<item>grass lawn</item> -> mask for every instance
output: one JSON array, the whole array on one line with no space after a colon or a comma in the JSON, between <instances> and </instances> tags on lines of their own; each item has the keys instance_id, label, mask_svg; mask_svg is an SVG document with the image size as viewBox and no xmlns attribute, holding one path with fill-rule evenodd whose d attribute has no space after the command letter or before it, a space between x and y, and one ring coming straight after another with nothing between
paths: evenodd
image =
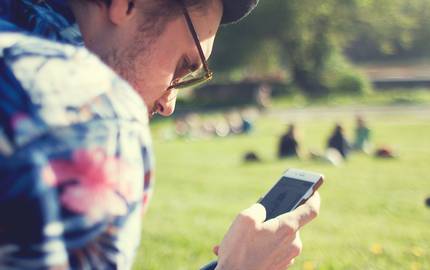
<instances>
[{"instance_id":1,"label":"grass lawn","mask_svg":"<svg viewBox=\"0 0 430 270\"><path fill-rule=\"evenodd\" d=\"M353 125L353 112L334 115L312 115L298 119L292 119L285 116L263 116L256 121L256 131L252 135L189 141L182 139L163 141L158 135L169 123L160 123L154 126L154 142L157 160L157 179L155 193L148 212L144 219L142 242L134 269L197 269L215 257L211 253L212 246L220 241L237 213L250 205L269 189L286 168L294 167L323 172L327 179L320 191L322 198L322 208L319 218L303 229L301 234L304 245L303 252L292 269L378 269L382 270L405 269L409 270L430 269L430 208L425 208L424 201L430 194L430 116L417 113L402 113L386 115L374 115L369 119L374 145L391 145L400 156L394 160L380 160L360 154L353 155L346 163L338 167L307 160L276 160L275 155L278 136L286 129L284 122L294 120L298 126L304 150L322 149L335 121L342 121L351 138ZM257 152L264 162L256 164L243 164L241 158L244 152L250 150Z\"/></svg>"}]
</instances>

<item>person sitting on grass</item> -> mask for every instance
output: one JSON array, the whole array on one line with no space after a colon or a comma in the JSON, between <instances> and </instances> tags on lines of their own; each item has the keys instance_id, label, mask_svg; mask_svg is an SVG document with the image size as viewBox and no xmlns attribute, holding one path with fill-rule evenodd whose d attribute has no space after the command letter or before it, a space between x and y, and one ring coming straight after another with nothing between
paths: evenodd
<instances>
[{"instance_id":1,"label":"person sitting on grass","mask_svg":"<svg viewBox=\"0 0 430 270\"><path fill-rule=\"evenodd\" d=\"M344 134L343 128L340 124L336 124L334 130L332 134L328 140L327 147L329 149L334 149L338 151L344 159L346 159L349 153L350 147L350 145L346 138Z\"/></svg>"},{"instance_id":2,"label":"person sitting on grass","mask_svg":"<svg viewBox=\"0 0 430 270\"><path fill-rule=\"evenodd\" d=\"M367 126L364 120L361 116L357 116L356 121L355 135L355 139L353 145L353 149L357 151L360 151L365 153L369 153L370 141L370 130Z\"/></svg>"},{"instance_id":3,"label":"person sitting on grass","mask_svg":"<svg viewBox=\"0 0 430 270\"><path fill-rule=\"evenodd\" d=\"M213 75L206 62L211 53L215 36L220 25L236 22L247 15L257 5L255 0L1 0L0 8L0 217L0 269L117 269L126 270L132 267L140 240L142 213L151 198L153 183L153 161L148 119L155 115L170 116L174 110L178 90L208 81ZM260 204L255 204L239 213L217 250L219 264L217 269L275 270L287 268L301 252L299 230L316 217L319 211L320 200L317 192L307 203L286 215L265 222L265 208Z\"/></svg>"},{"instance_id":4,"label":"person sitting on grass","mask_svg":"<svg viewBox=\"0 0 430 270\"><path fill-rule=\"evenodd\" d=\"M295 157L299 157L299 144L296 137L295 126L294 124L290 124L286 133L281 136L278 149L278 157L280 158Z\"/></svg>"}]
</instances>

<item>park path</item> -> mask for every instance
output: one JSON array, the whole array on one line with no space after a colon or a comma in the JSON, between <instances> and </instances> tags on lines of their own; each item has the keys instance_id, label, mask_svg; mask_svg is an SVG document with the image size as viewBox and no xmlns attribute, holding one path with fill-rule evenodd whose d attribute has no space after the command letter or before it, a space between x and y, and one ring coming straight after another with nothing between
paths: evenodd
<instances>
[{"instance_id":1,"label":"park path","mask_svg":"<svg viewBox=\"0 0 430 270\"><path fill-rule=\"evenodd\" d=\"M394 116L398 115L401 116L409 115L418 117L428 119L430 124L430 105L393 105L389 106L343 106L300 108L278 109L272 109L268 111L269 116L278 117L286 120L291 119L297 120L302 119L314 119L316 120L321 119L334 118L353 117L357 115L362 115L366 117L379 116L385 115Z\"/></svg>"},{"instance_id":2,"label":"park path","mask_svg":"<svg viewBox=\"0 0 430 270\"><path fill-rule=\"evenodd\" d=\"M360 67L363 71L372 81L376 80L430 80L430 64L388 64L378 65L369 65Z\"/></svg>"}]
</instances>

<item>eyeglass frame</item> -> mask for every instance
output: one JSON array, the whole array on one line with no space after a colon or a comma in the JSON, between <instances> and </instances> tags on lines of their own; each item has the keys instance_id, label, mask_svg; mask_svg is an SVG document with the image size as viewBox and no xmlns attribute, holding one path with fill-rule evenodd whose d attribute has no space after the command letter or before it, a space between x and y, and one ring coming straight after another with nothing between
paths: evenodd
<instances>
[{"instance_id":1,"label":"eyeglass frame","mask_svg":"<svg viewBox=\"0 0 430 270\"><path fill-rule=\"evenodd\" d=\"M206 59L197 34L196 31L186 7L180 0L182 8L184 17L185 17L188 28L192 36L200 57L205 73L204 77L191 79L187 81L175 83L174 80L167 90L174 89L181 89L190 87L198 85L207 82L213 78L213 72L209 68L208 63Z\"/></svg>"}]
</instances>

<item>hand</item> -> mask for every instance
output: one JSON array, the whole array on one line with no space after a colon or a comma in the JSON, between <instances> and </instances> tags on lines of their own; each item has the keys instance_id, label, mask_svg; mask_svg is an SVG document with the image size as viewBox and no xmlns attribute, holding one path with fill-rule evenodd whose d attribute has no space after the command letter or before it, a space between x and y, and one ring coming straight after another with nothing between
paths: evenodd
<instances>
[{"instance_id":1,"label":"hand","mask_svg":"<svg viewBox=\"0 0 430 270\"><path fill-rule=\"evenodd\" d=\"M218 265L216 270L282 270L286 269L294 263L294 259L301 253L302 245L299 234L299 229L315 218L318 215L320 207L320 196L316 192L306 203L293 211L264 222L266 215L264 207L260 204L255 204L249 208L241 212L234 221L221 243L221 245L214 248L214 252L218 255Z\"/></svg>"}]
</instances>

